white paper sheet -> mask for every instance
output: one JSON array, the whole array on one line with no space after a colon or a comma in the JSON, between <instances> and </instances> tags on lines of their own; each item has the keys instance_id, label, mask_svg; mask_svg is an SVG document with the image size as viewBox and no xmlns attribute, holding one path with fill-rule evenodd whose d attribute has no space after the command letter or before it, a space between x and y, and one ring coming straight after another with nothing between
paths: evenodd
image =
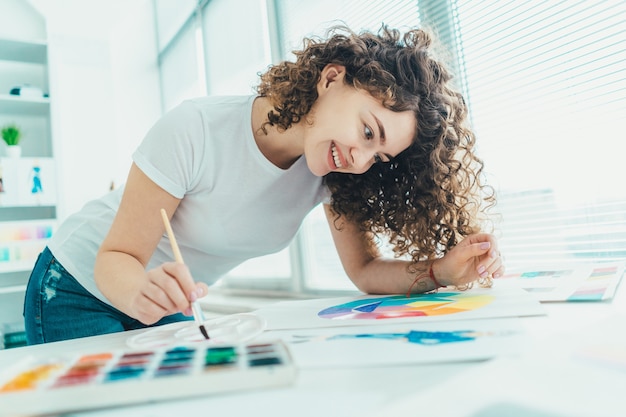
<instances>
[{"instance_id":1,"label":"white paper sheet","mask_svg":"<svg viewBox=\"0 0 626 417\"><path fill-rule=\"evenodd\" d=\"M281 339L287 342L295 363L300 369L313 368L330 368L369 367L411 364L484 360L503 355L520 354L528 347L529 340L517 318L464 321L455 321L393 325L363 326L299 330L270 331L263 334L261 340Z\"/></svg>"},{"instance_id":2,"label":"white paper sheet","mask_svg":"<svg viewBox=\"0 0 626 417\"><path fill-rule=\"evenodd\" d=\"M285 301L264 307L253 312L266 320L268 330L315 328L364 325L379 325L472 319L529 316L545 314L543 307L536 299L523 290L514 288L506 288L475 288L467 291L441 290L436 293L421 294L408 297L404 295L384 296L367 295L352 297L342 297L295 301Z\"/></svg>"}]
</instances>

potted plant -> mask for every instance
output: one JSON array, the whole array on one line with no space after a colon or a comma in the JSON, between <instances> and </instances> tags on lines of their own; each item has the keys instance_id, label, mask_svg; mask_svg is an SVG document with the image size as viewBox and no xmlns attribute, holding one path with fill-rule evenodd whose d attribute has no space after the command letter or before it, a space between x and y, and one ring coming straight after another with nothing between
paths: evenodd
<instances>
[{"instance_id":1,"label":"potted plant","mask_svg":"<svg viewBox=\"0 0 626 417\"><path fill-rule=\"evenodd\" d=\"M2 138L8 146L7 151L7 155L13 157L19 157L21 154L21 148L19 144L22 134L21 129L14 124L10 124L3 127L1 131Z\"/></svg>"}]
</instances>

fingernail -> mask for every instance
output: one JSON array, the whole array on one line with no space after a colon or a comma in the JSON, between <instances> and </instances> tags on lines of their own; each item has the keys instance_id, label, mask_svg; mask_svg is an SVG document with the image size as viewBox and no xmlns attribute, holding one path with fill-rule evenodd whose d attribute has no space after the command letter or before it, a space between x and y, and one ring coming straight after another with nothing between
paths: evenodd
<instances>
[{"instance_id":1,"label":"fingernail","mask_svg":"<svg viewBox=\"0 0 626 417\"><path fill-rule=\"evenodd\" d=\"M490 254L489 254L491 258L495 258L493 259L497 258L497 252L494 250L490 251Z\"/></svg>"},{"instance_id":2,"label":"fingernail","mask_svg":"<svg viewBox=\"0 0 626 417\"><path fill-rule=\"evenodd\" d=\"M191 308L190 307L186 309L183 312L184 315L188 316L192 316L193 314L193 312Z\"/></svg>"},{"instance_id":3,"label":"fingernail","mask_svg":"<svg viewBox=\"0 0 626 417\"><path fill-rule=\"evenodd\" d=\"M480 244L480 249L488 249L490 246L490 242L484 242Z\"/></svg>"},{"instance_id":4,"label":"fingernail","mask_svg":"<svg viewBox=\"0 0 626 417\"><path fill-rule=\"evenodd\" d=\"M481 276L486 269L485 266L481 265L478 269L477 271Z\"/></svg>"},{"instance_id":5,"label":"fingernail","mask_svg":"<svg viewBox=\"0 0 626 417\"><path fill-rule=\"evenodd\" d=\"M494 279L500 278L501 276L501 274L499 273L494 273L493 276Z\"/></svg>"},{"instance_id":6,"label":"fingernail","mask_svg":"<svg viewBox=\"0 0 626 417\"><path fill-rule=\"evenodd\" d=\"M190 293L190 297L189 298L191 302L195 302L196 301L198 297L196 289Z\"/></svg>"}]
</instances>

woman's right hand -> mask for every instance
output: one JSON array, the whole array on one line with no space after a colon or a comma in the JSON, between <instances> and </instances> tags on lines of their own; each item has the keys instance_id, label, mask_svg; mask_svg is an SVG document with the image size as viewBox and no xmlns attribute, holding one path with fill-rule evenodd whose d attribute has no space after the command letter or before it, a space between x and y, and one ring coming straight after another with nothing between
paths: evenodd
<instances>
[{"instance_id":1,"label":"woman's right hand","mask_svg":"<svg viewBox=\"0 0 626 417\"><path fill-rule=\"evenodd\" d=\"M146 275L146 280L143 285L139 287L132 304L133 308L132 316L143 323L149 325L157 322L163 317L180 312L188 316L192 315L191 303L202 297L208 293L208 286L202 282L195 283L187 266L178 262L167 262L154 269L149 270Z\"/></svg>"}]
</instances>

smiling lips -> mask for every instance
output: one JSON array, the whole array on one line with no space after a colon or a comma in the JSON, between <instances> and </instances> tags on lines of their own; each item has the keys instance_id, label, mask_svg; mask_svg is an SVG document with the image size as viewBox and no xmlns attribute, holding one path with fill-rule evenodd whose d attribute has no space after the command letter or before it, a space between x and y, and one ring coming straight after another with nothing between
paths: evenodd
<instances>
[{"instance_id":1,"label":"smiling lips","mask_svg":"<svg viewBox=\"0 0 626 417\"><path fill-rule=\"evenodd\" d=\"M332 161L335 167L335 168L340 169L344 167L344 163L342 157L342 156L339 150L336 146L334 142L331 142L331 146L330 149L332 157Z\"/></svg>"}]
</instances>

